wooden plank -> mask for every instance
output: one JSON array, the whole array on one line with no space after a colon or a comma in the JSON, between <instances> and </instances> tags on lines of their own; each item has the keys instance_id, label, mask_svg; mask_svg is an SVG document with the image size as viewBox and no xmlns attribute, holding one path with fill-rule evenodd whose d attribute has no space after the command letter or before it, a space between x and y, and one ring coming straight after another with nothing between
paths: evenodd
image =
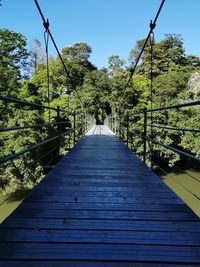
<instances>
[{"instance_id":1,"label":"wooden plank","mask_svg":"<svg viewBox=\"0 0 200 267\"><path fill-rule=\"evenodd\" d=\"M92 203L90 202L97 203L138 203L143 204L147 203L162 204L182 204L183 202L182 200L176 197L167 197L163 198L162 196L158 197L157 198L152 195L151 197L141 197L143 196L133 197L122 196L120 197L111 197L108 195L107 197L103 196L99 196L95 197L91 196L84 197L80 196L77 196L77 194L73 194L71 197L59 195L60 196L53 194L55 195L40 195L36 197L32 196L28 196L25 201L28 202L39 202L39 203L43 202L47 202L52 203L50 202L65 203Z\"/></svg>"},{"instance_id":2,"label":"wooden plank","mask_svg":"<svg viewBox=\"0 0 200 267\"><path fill-rule=\"evenodd\" d=\"M57 190L57 192L64 195L69 193L70 192L77 192L86 191L86 193L93 192L102 192L105 194L108 192L115 192L113 193L119 192L122 194L125 192L131 196L135 195L136 196L142 196L142 194L145 194L147 196L152 197L153 194L155 196L153 197L161 196L165 196L167 197L174 196L174 193L161 188L162 189L154 188L151 189L147 188L140 188L142 189L134 188L129 188L127 191L125 187L96 187L98 188L92 187L83 187L79 186L81 187L69 187L61 189L53 188L55 189L50 188L49 190L48 186L45 190L41 189L34 192L34 196L36 194L51 194L55 193L55 190Z\"/></svg>"},{"instance_id":3,"label":"wooden plank","mask_svg":"<svg viewBox=\"0 0 200 267\"><path fill-rule=\"evenodd\" d=\"M142 192L144 189L146 192L150 191L150 192L154 191L165 192L173 192L169 189L165 189L167 188L162 184L150 184L143 182L142 184L141 182L133 185L132 183L125 183L118 185L118 183L111 183L107 182L101 183L88 183L83 185L80 181L75 180L74 182L70 184L64 183L64 187L63 189L63 184L51 185L47 184L46 186L42 185L38 188L41 192L44 188L48 190L55 190L55 186L58 191L72 190L76 190L95 191L102 191L100 190L107 191L114 191L112 190L119 191L123 190L130 191L138 191Z\"/></svg>"},{"instance_id":4,"label":"wooden plank","mask_svg":"<svg viewBox=\"0 0 200 267\"><path fill-rule=\"evenodd\" d=\"M19 251L22 251L24 247L26 251L31 250L36 254L41 252L45 253L46 252L51 252L55 250L57 254L59 251L64 254L64 253L68 254L77 250L81 250L84 254L89 251L94 254L101 254L100 250L104 250L106 254L107 253L111 253L115 254L120 252L118 251L124 251L124 254L138 253L142 254L147 252L150 255L157 253L157 254L166 255L172 254L176 255L178 253L182 253L182 257L199 256L200 258L200 247L194 247L191 252L191 249L185 246L180 246L168 245L164 246L156 245L142 245L138 244L134 245L130 244L131 245L123 244L103 244L101 243L97 244L89 243L85 244L77 243L79 244L67 243L69 244L63 243L33 243L27 242L29 243L22 243L20 247L19 246ZM5 247L9 248L9 245L12 246L10 243L5 243ZM13 246L16 250L16 244L13 243ZM4 243L0 243L1 247Z\"/></svg>"},{"instance_id":5,"label":"wooden plank","mask_svg":"<svg viewBox=\"0 0 200 267\"><path fill-rule=\"evenodd\" d=\"M194 213L188 212L153 212L155 211L150 212L146 211L147 212L139 211L104 211L98 210L100 211L86 210L67 210L69 209L63 210L41 210L38 205L38 209L28 210L24 211L24 210L20 208L12 214L12 218L64 218L68 219L72 218L83 219L83 218L87 219L116 219L114 220L120 219L129 220L127 219L136 220L144 220L149 221L147 220L168 221L166 220L175 221L198 221L197 217Z\"/></svg>"},{"instance_id":6,"label":"wooden plank","mask_svg":"<svg viewBox=\"0 0 200 267\"><path fill-rule=\"evenodd\" d=\"M56 178L59 180L59 185L56 180L50 180L52 181L46 180L46 179L41 182L39 188L48 186L49 188L54 186L58 187L58 188L63 186L67 187L67 186L79 184L79 185L88 186L112 186L116 185L123 186L128 186L141 185L143 182L147 185L155 185L159 184L160 186L160 182L156 181L150 179L150 177L141 180L140 178L136 179L137 178L132 178L126 179L121 177L117 178L107 178L103 177L99 178L95 177L87 178L78 178L77 176L73 177L66 176L61 178L59 177Z\"/></svg>"},{"instance_id":7,"label":"wooden plank","mask_svg":"<svg viewBox=\"0 0 200 267\"><path fill-rule=\"evenodd\" d=\"M146 221L124 220L106 220L84 219L45 219L19 218L15 218L15 221L11 217L6 220L1 226L2 229L8 228L27 229L37 229L35 230L44 229L67 229L82 230L86 229L89 230L93 229L98 230L117 230L146 231L150 231L155 232L153 231L170 232L187 232L200 233L200 221L193 222L179 221L178 222L174 221Z\"/></svg>"},{"instance_id":8,"label":"wooden plank","mask_svg":"<svg viewBox=\"0 0 200 267\"><path fill-rule=\"evenodd\" d=\"M33 230L21 229L2 229L0 232L0 238L1 242L36 242L40 243L44 242L57 243L67 242L70 243L96 243L129 244L161 245L194 246L200 246L200 236L195 233L180 232L162 232L124 231L112 231L106 230L102 231L96 230L67 230L63 231L57 230L45 230L37 229Z\"/></svg>"},{"instance_id":9,"label":"wooden plank","mask_svg":"<svg viewBox=\"0 0 200 267\"><path fill-rule=\"evenodd\" d=\"M146 261L153 262L162 262L160 261L182 263L198 263L200 256L200 252L199 248L196 248L192 251L184 247L171 246L171 247L156 246L126 245L113 245L97 244L99 245L91 244L43 244L25 243L20 246L13 243L11 247L10 244L5 244L7 254L0 253L0 257L3 259L9 259L15 252L14 256L18 259L31 260L39 259L43 260L47 259L72 260L104 260L111 261L109 260L130 261L142 261L145 254Z\"/></svg>"},{"instance_id":10,"label":"wooden plank","mask_svg":"<svg viewBox=\"0 0 200 267\"><path fill-rule=\"evenodd\" d=\"M149 263L141 262L143 263L135 262L129 262L123 261L125 262L109 261L85 261L81 260L81 261L77 260L75 261L61 260L57 261L53 260L49 261L47 260L43 260L42 263L42 267L94 267L197 267L197 265L195 264L186 264L166 263L155 263L157 262L152 263L148 262ZM3 267L36 267L40 266L41 262L40 260L29 261L25 260L11 261L1 261L0 259L0 266Z\"/></svg>"},{"instance_id":11,"label":"wooden plank","mask_svg":"<svg viewBox=\"0 0 200 267\"><path fill-rule=\"evenodd\" d=\"M74 190L67 190L63 191L57 191L57 195L60 196L66 196L70 197L71 196L90 197L106 197L111 199L114 198L141 198L145 199L146 198L155 199L155 200L159 198L174 198L175 200L174 194L166 192L147 192L143 191L139 192L125 191L98 191L90 191L82 190L84 191ZM38 198L42 196L50 196L54 195L55 192L46 190L44 191L38 191L33 194L30 195L27 199L31 198L33 195L33 198ZM146 195L143 197L144 193Z\"/></svg>"},{"instance_id":12,"label":"wooden plank","mask_svg":"<svg viewBox=\"0 0 200 267\"><path fill-rule=\"evenodd\" d=\"M72 210L76 209L83 210L101 210L108 211L106 210L115 211L121 211L119 210L128 211L151 211L178 212L190 212L190 210L187 205L181 204L159 204L145 203L141 204L137 203L136 204L128 203L123 203L125 204L119 203L92 203L94 202L86 203L58 203L54 202L50 204L41 202L42 203L32 202L24 202L20 207L19 209L24 209L22 210L31 209L38 209L40 206L40 209L46 210L50 209L61 210L65 209Z\"/></svg>"}]
</instances>

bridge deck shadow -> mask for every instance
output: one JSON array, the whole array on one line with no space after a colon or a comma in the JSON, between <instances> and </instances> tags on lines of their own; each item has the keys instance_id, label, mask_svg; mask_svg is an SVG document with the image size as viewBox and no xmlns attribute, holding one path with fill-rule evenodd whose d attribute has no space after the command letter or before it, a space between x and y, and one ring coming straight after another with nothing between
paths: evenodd
<instances>
[{"instance_id":1,"label":"bridge deck shadow","mask_svg":"<svg viewBox=\"0 0 200 267\"><path fill-rule=\"evenodd\" d=\"M104 134L86 135L56 166L28 196L16 211L3 222L0 227L0 267L49 266L61 267L66 266L96 266L128 267L151 266L196 266L200 264L200 220L150 169L144 165L142 161L129 150L117 136Z\"/></svg>"}]
</instances>

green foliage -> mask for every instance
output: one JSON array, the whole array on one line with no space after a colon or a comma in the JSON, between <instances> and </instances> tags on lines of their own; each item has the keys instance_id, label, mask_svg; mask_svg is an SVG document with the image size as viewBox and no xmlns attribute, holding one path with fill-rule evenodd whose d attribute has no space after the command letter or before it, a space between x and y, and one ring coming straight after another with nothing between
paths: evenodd
<instances>
[{"instance_id":1,"label":"green foliage","mask_svg":"<svg viewBox=\"0 0 200 267\"><path fill-rule=\"evenodd\" d=\"M174 71L170 71L160 75L154 79L154 103L158 103L160 105L158 106L163 106L168 105L171 101L180 102L184 100L186 96L186 93L188 89L188 80L190 76L190 73L180 72Z\"/></svg>"},{"instance_id":2,"label":"green foliage","mask_svg":"<svg viewBox=\"0 0 200 267\"><path fill-rule=\"evenodd\" d=\"M183 134L182 132L182 137L179 144L182 147L189 153L191 153L197 156L198 157L200 157L200 133L184 132ZM178 121L178 126L184 128L199 129L200 121L200 117L199 108L187 108L183 113L183 119L182 121Z\"/></svg>"},{"instance_id":3,"label":"green foliage","mask_svg":"<svg viewBox=\"0 0 200 267\"><path fill-rule=\"evenodd\" d=\"M62 51L63 56L68 60L75 63L82 63L88 61L89 58L92 51L92 48L86 43L82 43L80 42L63 48Z\"/></svg>"},{"instance_id":4,"label":"green foliage","mask_svg":"<svg viewBox=\"0 0 200 267\"><path fill-rule=\"evenodd\" d=\"M113 55L109 57L108 60L109 68L110 70L115 72L115 71L119 70L124 66L125 62L125 60L121 60L118 55Z\"/></svg>"},{"instance_id":5,"label":"green foliage","mask_svg":"<svg viewBox=\"0 0 200 267\"><path fill-rule=\"evenodd\" d=\"M167 64L168 70L173 70L174 66L184 64L184 56L185 50L183 47L183 40L181 36L177 34L166 34L165 37L165 39L161 40L158 45L163 52L163 55Z\"/></svg>"},{"instance_id":6,"label":"green foliage","mask_svg":"<svg viewBox=\"0 0 200 267\"><path fill-rule=\"evenodd\" d=\"M0 86L1 94L14 97L52 107L59 107L64 111L59 116L66 122L61 126L53 126L7 132L1 134L0 142L2 149L0 153L1 157L11 155L46 139L65 131L73 126L74 118L67 112L76 112L76 136L81 136L85 122L82 115L88 114L95 118L97 123L102 123L111 114L117 117L116 126L121 128L120 135L127 140L127 119L130 118L132 122L129 126L129 139L131 148L141 157L143 156L143 139L139 135L143 134L143 126L144 119L142 114L133 115L143 108L160 107L199 99L199 81L200 59L192 55L186 56L181 36L176 34L167 34L163 40L157 42L152 39L153 47L153 67L152 71L153 103L151 103L151 70L151 45L148 43L137 70L127 86L127 80L131 66L127 67L126 62L114 54L108 58L109 67L98 70L89 60L93 49L86 43L77 43L63 48L61 55L66 66L69 75L67 75L58 57L49 57L50 103L48 103L47 86L47 69L41 54L42 50L41 44L36 41L30 55L26 48L26 41L23 35L4 29L0 33L0 55L3 60L0 63ZM0 183L7 193L22 188L31 188L44 176L44 167L47 162L58 160L58 148L59 142L64 144L60 149L60 154L64 155L69 147L73 142L73 136L63 136L60 140L47 144L5 164L0 170ZM58 113L55 111L23 109L20 105L2 103L1 107L0 122L1 127L9 127L41 124L49 122L56 122ZM199 133L194 133L147 127L147 135L156 140L200 157L200 142ZM153 117L148 113L147 124L150 124L183 128L199 128L200 119L199 108L185 108L178 111L174 110L153 113ZM151 146L147 141L147 152L149 157L153 157L153 161L160 162L160 157L171 166L180 161L181 157L176 153L157 145ZM130 53L130 62L135 64L145 41L140 39ZM34 70L29 79L24 79L28 62ZM40 157L46 153L53 150L45 159Z\"/></svg>"},{"instance_id":7,"label":"green foliage","mask_svg":"<svg viewBox=\"0 0 200 267\"><path fill-rule=\"evenodd\" d=\"M199 58L192 55L186 56L183 45L183 41L180 35L174 34L167 34L164 39L157 43L153 40L153 94L153 107L160 107L177 104L189 101L199 100ZM200 151L200 138L199 133L167 130L162 128L153 128L147 127L147 135L156 140L192 154L199 157ZM199 108L194 107L189 109L184 108L177 111L176 109L163 112L154 112L152 120L148 118L147 124L153 123L154 125L169 126L184 128L199 129ZM153 145L153 160L159 162L161 157L165 159L164 163L168 162L171 167L174 163L179 162L183 157L158 145ZM137 71L144 77L145 76L150 78L151 71L151 52L150 41L148 43ZM143 152L142 148L143 144L140 137L134 137L134 133L142 133L142 128L133 123L130 128L130 136L133 141L133 145L134 149L138 155L142 156ZM138 57L144 44L144 40L139 40L133 49L130 54L129 60L134 64ZM150 108L150 98L148 96L142 105ZM144 95L136 95L136 99L144 100ZM149 145L146 152L150 153L150 147ZM129 88L130 91L134 92L133 88ZM141 118L138 123L143 123ZM137 107L139 106L135 101ZM139 119L137 118L135 122Z\"/></svg>"},{"instance_id":8,"label":"green foliage","mask_svg":"<svg viewBox=\"0 0 200 267\"><path fill-rule=\"evenodd\" d=\"M28 56L28 53L25 47L26 45L26 40L22 34L13 32L7 29L0 29L0 59L1 57L0 64L0 90L1 94L6 95L17 96L18 90L19 82L23 75L21 70L26 66L26 60Z\"/></svg>"},{"instance_id":9,"label":"green foliage","mask_svg":"<svg viewBox=\"0 0 200 267\"><path fill-rule=\"evenodd\" d=\"M19 158L7 163L1 167L1 178L6 186L6 192L10 192L14 190L11 184L15 181L17 181L17 189L22 188L29 188L34 185L37 181L41 179L42 175L42 168L38 163L34 164L34 160L39 156L39 152L34 151L26 154ZM37 130L29 129L24 130L15 130L8 132L3 133L1 137L2 142L2 146L1 157L8 156L12 154L17 153L30 146L40 141L45 133L36 129ZM33 125L41 122L41 112L27 110L13 109L13 112L9 114L9 117L6 124L6 127L11 127L29 125Z\"/></svg>"}]
</instances>

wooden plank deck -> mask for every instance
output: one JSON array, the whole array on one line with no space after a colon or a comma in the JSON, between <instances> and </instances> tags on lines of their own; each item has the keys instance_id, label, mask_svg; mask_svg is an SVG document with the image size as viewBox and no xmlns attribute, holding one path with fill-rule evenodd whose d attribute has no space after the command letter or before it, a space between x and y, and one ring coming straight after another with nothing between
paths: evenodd
<instances>
[{"instance_id":1,"label":"wooden plank deck","mask_svg":"<svg viewBox=\"0 0 200 267\"><path fill-rule=\"evenodd\" d=\"M182 266L200 266L200 221L196 215L148 168L125 146L120 139L108 131L106 127L98 127L85 136L67 156L63 158L38 186L31 192L21 205L0 227L0 267L31 267L35 266L44 267L67 267L146 267L171 266L175 267Z\"/></svg>"}]
</instances>

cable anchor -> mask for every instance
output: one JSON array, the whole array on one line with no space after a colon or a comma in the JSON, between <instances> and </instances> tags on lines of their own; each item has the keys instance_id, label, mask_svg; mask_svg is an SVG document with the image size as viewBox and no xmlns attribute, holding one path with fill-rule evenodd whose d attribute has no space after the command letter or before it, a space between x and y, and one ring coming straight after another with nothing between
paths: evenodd
<instances>
[{"instance_id":1,"label":"cable anchor","mask_svg":"<svg viewBox=\"0 0 200 267\"><path fill-rule=\"evenodd\" d=\"M47 18L47 20L43 22L43 25L47 32L49 31L49 24L50 26L49 21Z\"/></svg>"},{"instance_id":2,"label":"cable anchor","mask_svg":"<svg viewBox=\"0 0 200 267\"><path fill-rule=\"evenodd\" d=\"M150 33L153 33L154 28L155 30L156 24L154 21L153 23L151 19L150 24Z\"/></svg>"}]
</instances>

